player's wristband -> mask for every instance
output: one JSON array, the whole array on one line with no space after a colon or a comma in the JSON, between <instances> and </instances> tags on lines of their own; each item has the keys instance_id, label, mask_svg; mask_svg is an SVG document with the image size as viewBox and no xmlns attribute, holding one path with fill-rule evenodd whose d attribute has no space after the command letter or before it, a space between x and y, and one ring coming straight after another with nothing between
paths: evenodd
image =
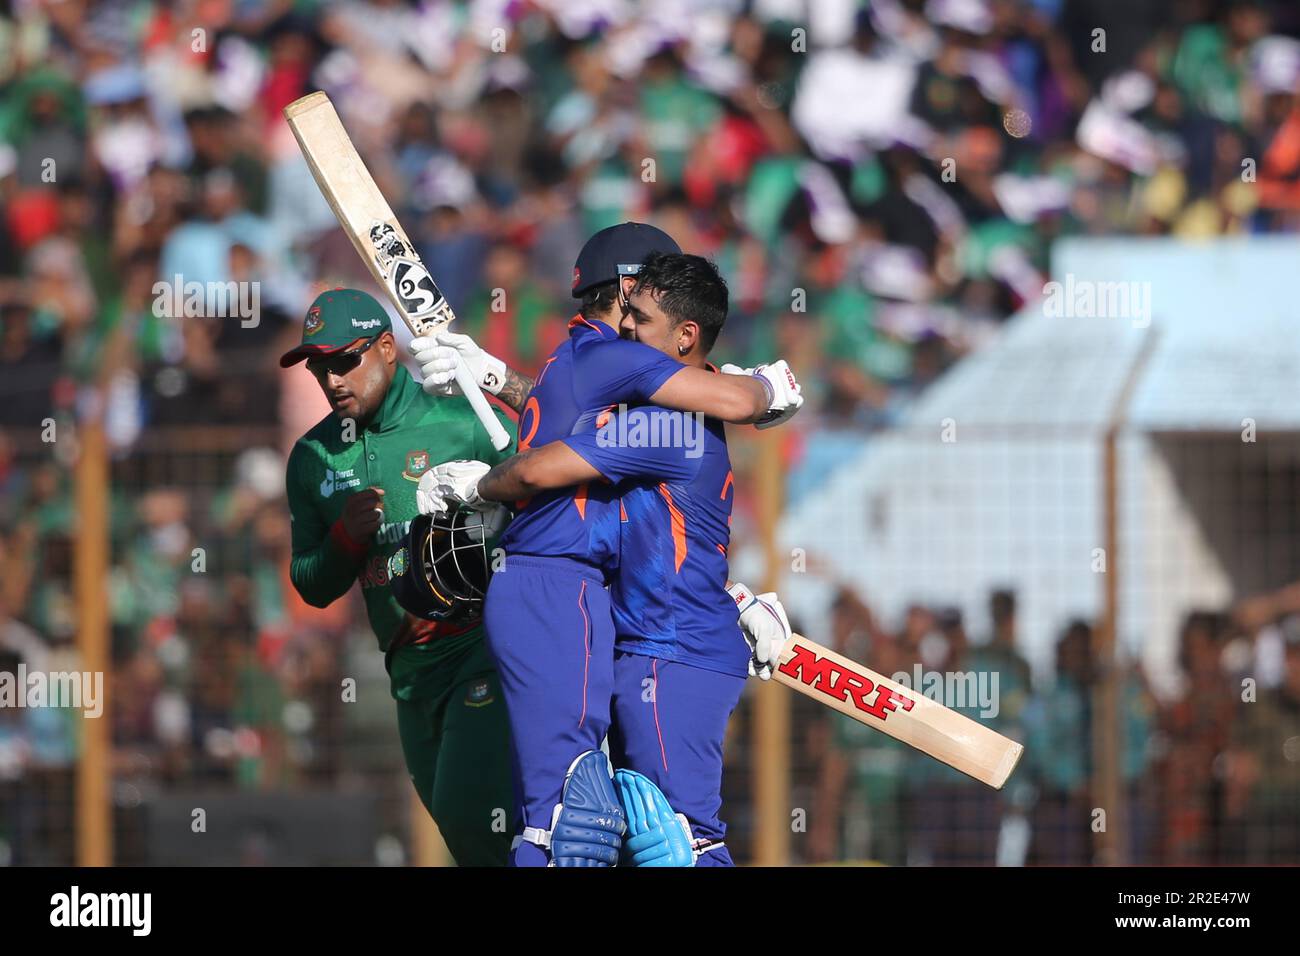
<instances>
[{"instance_id":1,"label":"player's wristband","mask_svg":"<svg viewBox=\"0 0 1300 956\"><path fill-rule=\"evenodd\" d=\"M508 373L506 363L484 350L482 370L477 382L483 390L497 397L506 384Z\"/></svg>"},{"instance_id":2,"label":"player's wristband","mask_svg":"<svg viewBox=\"0 0 1300 956\"><path fill-rule=\"evenodd\" d=\"M734 600L738 614L742 614L753 604L757 602L755 595L744 585L738 582L734 582L727 590Z\"/></svg>"}]
</instances>

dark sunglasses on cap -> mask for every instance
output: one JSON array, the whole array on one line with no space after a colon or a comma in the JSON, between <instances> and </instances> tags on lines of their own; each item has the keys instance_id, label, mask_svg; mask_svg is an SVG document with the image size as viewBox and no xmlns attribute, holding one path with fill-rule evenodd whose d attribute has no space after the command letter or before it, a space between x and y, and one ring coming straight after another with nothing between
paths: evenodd
<instances>
[{"instance_id":1,"label":"dark sunglasses on cap","mask_svg":"<svg viewBox=\"0 0 1300 956\"><path fill-rule=\"evenodd\" d=\"M320 377L330 374L340 377L346 376L360 364L363 356L381 336L377 336L366 341L364 345L358 348L321 357L308 359L306 363L307 369L314 375Z\"/></svg>"}]
</instances>

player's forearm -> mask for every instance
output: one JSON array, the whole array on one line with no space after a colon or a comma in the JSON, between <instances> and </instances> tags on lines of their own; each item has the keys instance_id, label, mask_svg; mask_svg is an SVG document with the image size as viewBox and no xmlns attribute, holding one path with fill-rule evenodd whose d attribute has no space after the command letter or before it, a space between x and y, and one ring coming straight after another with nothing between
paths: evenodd
<instances>
[{"instance_id":1,"label":"player's forearm","mask_svg":"<svg viewBox=\"0 0 1300 956\"><path fill-rule=\"evenodd\" d=\"M291 562L291 579L296 591L305 602L313 607L324 608L348 592L355 578L354 570L345 576L319 551L292 557Z\"/></svg>"},{"instance_id":2,"label":"player's forearm","mask_svg":"<svg viewBox=\"0 0 1300 956\"><path fill-rule=\"evenodd\" d=\"M293 586L303 600L313 607L324 608L347 593L356 579L357 569L365 555L366 547L347 538L340 525L336 525L328 536L316 547L294 552L290 564L290 575Z\"/></svg>"},{"instance_id":3,"label":"player's forearm","mask_svg":"<svg viewBox=\"0 0 1300 956\"><path fill-rule=\"evenodd\" d=\"M770 388L761 378L750 375L716 374L702 369L687 367L676 373L650 397L655 405L686 412L699 413L733 424L747 424L755 422L766 415L772 400Z\"/></svg>"},{"instance_id":4,"label":"player's forearm","mask_svg":"<svg viewBox=\"0 0 1300 956\"><path fill-rule=\"evenodd\" d=\"M528 469L528 457L532 451L524 451L496 465L478 482L477 489L478 495L485 500L500 502L517 501L528 497L538 491L526 477Z\"/></svg>"},{"instance_id":5,"label":"player's forearm","mask_svg":"<svg viewBox=\"0 0 1300 956\"><path fill-rule=\"evenodd\" d=\"M499 399L521 415L527 398L534 384L534 379L521 374L515 370L507 367L505 384L496 394Z\"/></svg>"},{"instance_id":6,"label":"player's forearm","mask_svg":"<svg viewBox=\"0 0 1300 956\"><path fill-rule=\"evenodd\" d=\"M495 466L477 483L477 495L487 500L502 502L518 501L544 491L574 486L600 477L600 473L563 442L555 442L533 449L529 449Z\"/></svg>"}]
</instances>

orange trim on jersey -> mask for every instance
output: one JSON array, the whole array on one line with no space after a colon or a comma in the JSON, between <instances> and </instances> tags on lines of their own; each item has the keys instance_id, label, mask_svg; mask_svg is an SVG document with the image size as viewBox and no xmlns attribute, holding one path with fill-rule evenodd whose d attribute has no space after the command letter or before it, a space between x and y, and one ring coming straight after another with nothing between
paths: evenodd
<instances>
[{"instance_id":1,"label":"orange trim on jersey","mask_svg":"<svg viewBox=\"0 0 1300 956\"><path fill-rule=\"evenodd\" d=\"M521 453L531 449L531 442L535 436L540 424L541 412L539 403L535 395L530 394L524 408L519 417L519 425L523 425L525 419L529 418L527 434L524 434L521 427L516 450ZM514 503L517 510L523 509L531 500L530 496L519 500Z\"/></svg>"},{"instance_id":2,"label":"orange trim on jersey","mask_svg":"<svg viewBox=\"0 0 1300 956\"><path fill-rule=\"evenodd\" d=\"M727 548L720 544L715 544L717 549L724 558L727 556Z\"/></svg>"},{"instance_id":3,"label":"orange trim on jersey","mask_svg":"<svg viewBox=\"0 0 1300 956\"><path fill-rule=\"evenodd\" d=\"M545 362L534 383L534 387L541 384L543 378L551 363L556 362L556 356L550 356Z\"/></svg>"},{"instance_id":4,"label":"orange trim on jersey","mask_svg":"<svg viewBox=\"0 0 1300 956\"><path fill-rule=\"evenodd\" d=\"M621 522L628 522L628 516L622 498L619 502L620 510L620 518Z\"/></svg>"},{"instance_id":5,"label":"orange trim on jersey","mask_svg":"<svg viewBox=\"0 0 1300 956\"><path fill-rule=\"evenodd\" d=\"M532 416L527 433L519 438L517 451L522 452L528 450L531 446L531 442L537 432L540 422L541 415L540 406L535 396L530 395L520 416L521 422L531 410Z\"/></svg>"},{"instance_id":6,"label":"orange trim on jersey","mask_svg":"<svg viewBox=\"0 0 1300 956\"><path fill-rule=\"evenodd\" d=\"M578 486L574 493L574 503L581 518L585 521L585 512L588 496L588 484L585 482Z\"/></svg>"},{"instance_id":7,"label":"orange trim on jersey","mask_svg":"<svg viewBox=\"0 0 1300 956\"><path fill-rule=\"evenodd\" d=\"M598 413L595 422L595 429L603 428L609 421L613 411L617 406L611 404Z\"/></svg>"},{"instance_id":8,"label":"orange trim on jersey","mask_svg":"<svg viewBox=\"0 0 1300 956\"><path fill-rule=\"evenodd\" d=\"M567 327L571 329L578 325L585 325L598 332L602 332L601 328L597 325L588 320L580 314L573 317L569 322Z\"/></svg>"},{"instance_id":9,"label":"orange trim on jersey","mask_svg":"<svg viewBox=\"0 0 1300 956\"><path fill-rule=\"evenodd\" d=\"M733 473L730 469L725 478L720 495L720 499L725 499L728 491L733 485L734 481L733 477Z\"/></svg>"},{"instance_id":10,"label":"orange trim on jersey","mask_svg":"<svg viewBox=\"0 0 1300 956\"><path fill-rule=\"evenodd\" d=\"M675 570L679 572L681 566L687 555L688 549L684 516L677 507L666 484L660 483L658 487L659 492L666 502L670 513L673 540L674 544Z\"/></svg>"}]
</instances>

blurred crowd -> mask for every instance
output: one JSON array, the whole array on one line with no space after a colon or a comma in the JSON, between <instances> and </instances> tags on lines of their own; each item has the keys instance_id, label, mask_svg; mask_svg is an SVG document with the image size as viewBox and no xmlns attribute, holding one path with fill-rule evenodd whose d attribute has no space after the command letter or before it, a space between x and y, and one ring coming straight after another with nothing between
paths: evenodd
<instances>
[{"instance_id":1,"label":"blurred crowd","mask_svg":"<svg viewBox=\"0 0 1300 956\"><path fill-rule=\"evenodd\" d=\"M109 505L111 562L107 583L111 667L104 679L113 746L114 801L117 814L128 816L156 795L174 787L274 789L336 784L345 758L343 678L364 682L355 654L373 649L373 643L349 642L362 615L351 599L320 612L301 602L288 580L289 528L283 493L283 458L272 448L241 449L232 442L189 453L171 447L164 458L144 454L116 466ZM0 673L76 671L80 668L75 648L74 550L82 543L66 468L46 460L18 468L14 448L0 435L0 474L8 491L0 500L5 535L0 562ZM55 864L71 860L73 777L79 735L77 711L59 708L0 708L0 862ZM144 845L119 845L120 861L147 862ZM373 693L387 696L381 681Z\"/></svg>"},{"instance_id":2,"label":"blurred crowd","mask_svg":"<svg viewBox=\"0 0 1300 956\"><path fill-rule=\"evenodd\" d=\"M72 474L79 418L100 411L113 457L111 602L115 736L123 775L265 786L337 772L339 648L358 637L353 607L309 612L288 587L281 456L327 410L308 375L280 372L273 359L297 337L302 311L321 287L370 283L317 189L279 112L301 94L324 88L466 330L497 356L530 371L564 333L573 255L591 231L628 218L653 221L722 268L733 307L716 355L745 365L782 355L798 372L810 404L780 437L787 469L829 473L895 420L919 392L1042 292L1053 239L1076 234L1203 235L1294 230L1300 217L1300 8L1281 0L520 0L317 2L313 0L8 0L0 5L0 650L6 661L67 658L74 626ZM0 838L15 847L13 819L44 823L13 782L36 772L67 788L76 727L51 717L0 716ZM1063 639L1057 693L1018 685L1035 732L1057 742L1087 726L1086 623ZM855 753L890 747L840 726L817 746L852 763L816 787L828 807L858 784L889 810L908 780ZM175 314L173 285L192 282L255 285L255 315ZM1088 754L1053 742L1038 814L1080 798ZM1132 709L1139 729L1168 722L1138 681ZM1197 773L1246 740L1197 738ZM1186 787L1178 818L1194 843L1206 817ZM915 651L905 636L870 649L906 661ZM1132 756L1136 781L1161 757L1149 746ZM1205 734L1198 709L1168 734ZM739 452L737 489L752 488ZM897 860L904 843L869 851ZM982 653L1015 655L995 641Z\"/></svg>"},{"instance_id":3,"label":"blurred crowd","mask_svg":"<svg viewBox=\"0 0 1300 956\"><path fill-rule=\"evenodd\" d=\"M1019 643L1015 593L1001 590L989 595L989 632L971 637L958 611L912 606L897 629L887 628L851 591L841 591L834 606L832 647L883 674L959 673L992 692L988 697L944 695L939 700L1026 745L1024 759L1004 791L996 793L883 734L812 705L802 716L805 784L811 804L807 860L870 859L893 865L1084 865L1098 861L1095 829L1115 823L1098 809L1123 815L1120 857L1130 864L1181 865L1294 864L1300 857L1300 585L1219 610L1188 613L1179 632L1177 692L1158 699L1140 667L1124 666L1117 678L1117 759L1122 805L1117 811L1095 790L1096 694L1101 675L1093 624L1084 620L1069 621L1057 640L1054 672L1049 682L1034 682Z\"/></svg>"}]
</instances>

